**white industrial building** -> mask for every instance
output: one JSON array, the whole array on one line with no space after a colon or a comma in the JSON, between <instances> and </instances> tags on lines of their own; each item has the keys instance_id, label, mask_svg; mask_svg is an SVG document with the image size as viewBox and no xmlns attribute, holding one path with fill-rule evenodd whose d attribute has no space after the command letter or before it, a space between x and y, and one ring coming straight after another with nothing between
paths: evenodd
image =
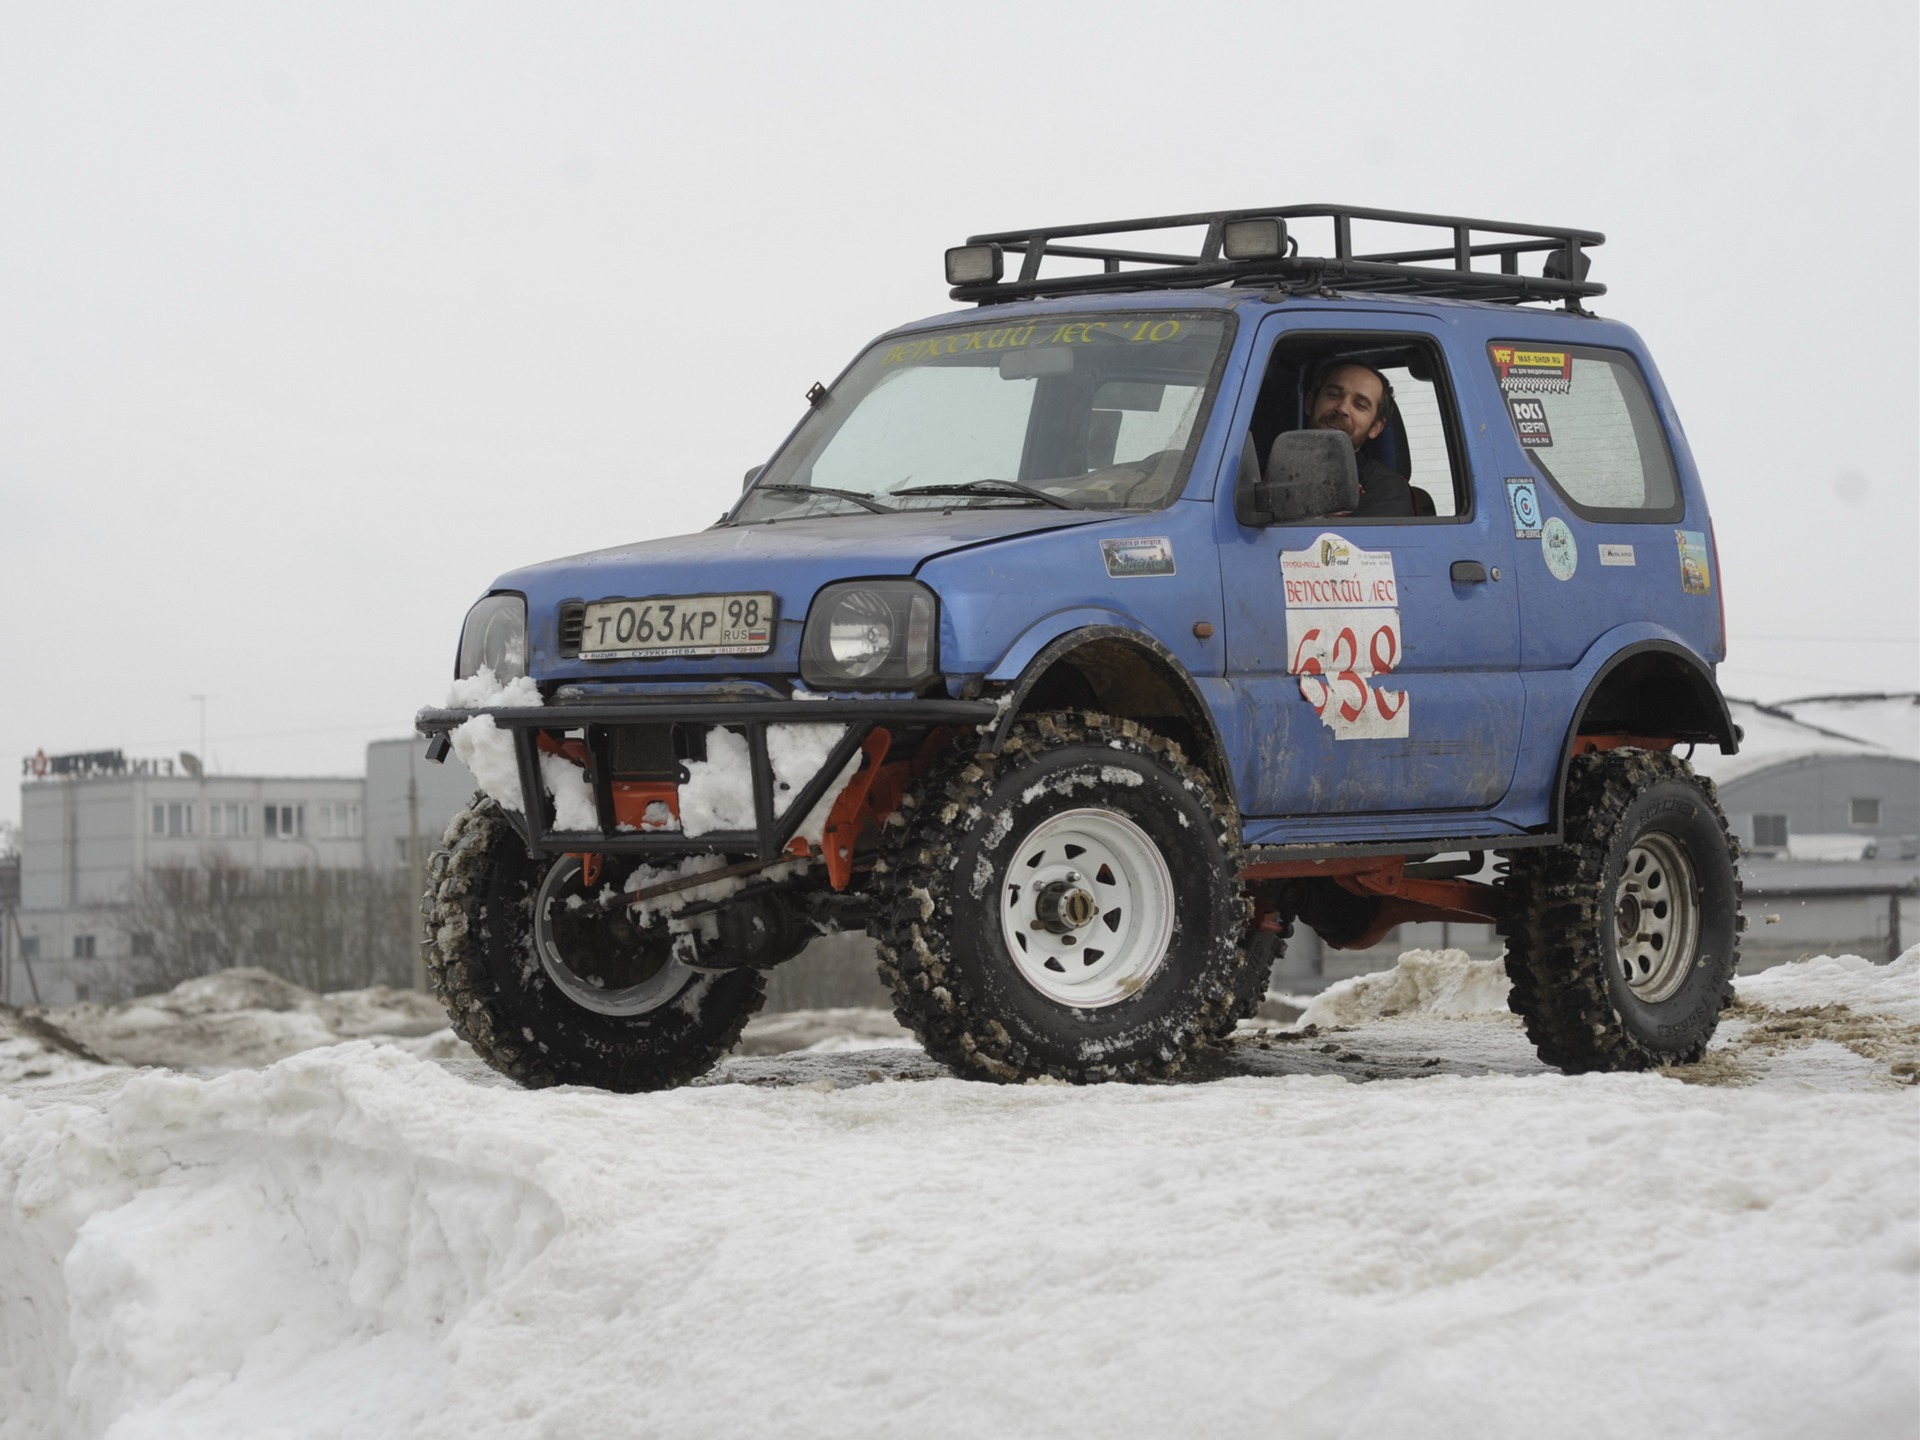
<instances>
[{"instance_id":1,"label":"white industrial building","mask_svg":"<svg viewBox=\"0 0 1920 1440\"><path fill-rule=\"evenodd\" d=\"M344 884L363 871L408 868L411 839L420 834L422 856L431 852L446 824L471 794L471 778L460 765L433 766L418 758L423 741L407 738L369 744L367 775L356 777L277 777L205 775L192 760L130 759L118 751L34 758L22 783L18 892L9 914L0 914L0 1002L57 1004L105 996L120 988L127 961L139 958L143 938L128 904L146 881L169 870L232 873L267 893L318 874Z\"/></svg>"}]
</instances>

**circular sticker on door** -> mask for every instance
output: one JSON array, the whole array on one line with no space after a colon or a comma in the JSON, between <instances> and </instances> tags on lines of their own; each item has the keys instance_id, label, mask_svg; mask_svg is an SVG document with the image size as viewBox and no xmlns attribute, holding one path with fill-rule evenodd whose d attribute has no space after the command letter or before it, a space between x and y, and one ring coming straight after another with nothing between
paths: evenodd
<instances>
[{"instance_id":1,"label":"circular sticker on door","mask_svg":"<svg viewBox=\"0 0 1920 1440\"><path fill-rule=\"evenodd\" d=\"M1567 581L1574 575L1577 565L1577 551L1574 538L1567 524L1558 516L1545 521L1541 538L1542 552L1549 570L1558 580Z\"/></svg>"}]
</instances>

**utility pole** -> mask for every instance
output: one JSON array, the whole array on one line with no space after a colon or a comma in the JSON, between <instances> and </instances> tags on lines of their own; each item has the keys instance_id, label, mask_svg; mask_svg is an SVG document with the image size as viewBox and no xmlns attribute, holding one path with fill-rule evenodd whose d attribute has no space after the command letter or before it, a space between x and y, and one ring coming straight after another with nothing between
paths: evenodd
<instances>
[{"instance_id":1,"label":"utility pole","mask_svg":"<svg viewBox=\"0 0 1920 1440\"><path fill-rule=\"evenodd\" d=\"M423 992L428 989L424 955L425 925L421 904L425 889L419 826L419 796L414 753L417 746L410 744L407 749L409 776L408 790L410 895L412 900L413 968L415 989Z\"/></svg>"},{"instance_id":2,"label":"utility pole","mask_svg":"<svg viewBox=\"0 0 1920 1440\"><path fill-rule=\"evenodd\" d=\"M27 977L33 1002L36 1006L42 1003L32 962L27 956L22 932L17 917L17 912L10 908L6 912L5 917L9 924L14 940L14 953L18 955Z\"/></svg>"}]
</instances>

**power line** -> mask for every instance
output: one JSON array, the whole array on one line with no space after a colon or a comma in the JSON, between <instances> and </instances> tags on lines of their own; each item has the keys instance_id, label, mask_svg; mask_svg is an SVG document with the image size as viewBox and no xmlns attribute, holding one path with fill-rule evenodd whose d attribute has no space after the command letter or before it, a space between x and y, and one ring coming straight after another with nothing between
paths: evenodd
<instances>
[{"instance_id":1,"label":"power line","mask_svg":"<svg viewBox=\"0 0 1920 1440\"><path fill-rule=\"evenodd\" d=\"M1815 642L1825 644L1910 645L1920 644L1920 637L1855 637L1826 634L1805 635L1793 634L1768 634L1739 631L1729 632L1729 640L1757 641Z\"/></svg>"},{"instance_id":2,"label":"power line","mask_svg":"<svg viewBox=\"0 0 1920 1440\"><path fill-rule=\"evenodd\" d=\"M252 741L296 738L319 735L396 729L396 722L390 719L376 722L363 722L358 724L233 735L214 734L207 737L207 745L212 746ZM192 737L122 741L127 748L167 748L192 744ZM408 736L412 734L411 715L404 722Z\"/></svg>"}]
</instances>

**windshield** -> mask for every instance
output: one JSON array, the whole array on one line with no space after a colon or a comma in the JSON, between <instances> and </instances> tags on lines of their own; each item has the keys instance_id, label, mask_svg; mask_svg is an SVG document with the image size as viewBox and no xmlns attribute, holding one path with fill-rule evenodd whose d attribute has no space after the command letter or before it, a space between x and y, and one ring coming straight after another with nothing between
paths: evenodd
<instances>
[{"instance_id":1,"label":"windshield","mask_svg":"<svg viewBox=\"0 0 1920 1440\"><path fill-rule=\"evenodd\" d=\"M1201 428L1230 321L1221 314L1158 313L1067 315L942 330L881 342L868 350L817 407L748 493L733 517L736 522L889 510L1011 505L1104 510L1153 509L1170 503L1185 472L1187 452Z\"/></svg>"}]
</instances>

